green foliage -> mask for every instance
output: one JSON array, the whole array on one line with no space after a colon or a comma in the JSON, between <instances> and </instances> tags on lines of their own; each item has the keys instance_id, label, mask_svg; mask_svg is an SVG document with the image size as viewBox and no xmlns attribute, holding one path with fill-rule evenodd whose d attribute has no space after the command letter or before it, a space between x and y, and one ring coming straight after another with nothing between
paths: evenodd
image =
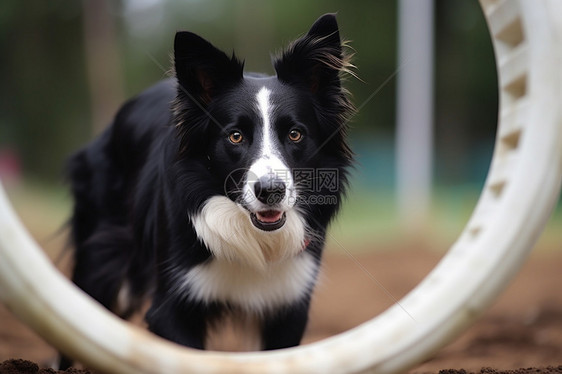
<instances>
[{"instance_id":1,"label":"green foliage","mask_svg":"<svg viewBox=\"0 0 562 374\"><path fill-rule=\"evenodd\" d=\"M1 4L0 45L3 56L0 61L0 147L9 145L18 150L26 170L38 175L58 179L64 158L80 142L85 140L85 131L89 128L88 113L82 45L81 22L79 3L71 1L48 2L36 1L32 2L6 1Z\"/></svg>"},{"instance_id":2,"label":"green foliage","mask_svg":"<svg viewBox=\"0 0 562 374\"><path fill-rule=\"evenodd\" d=\"M390 139L394 130L395 72L401 67L396 55L397 2L393 0L361 1L326 0L322 1L202 0L109 1L109 19L114 23L122 80L126 95L130 97L168 74L174 33L178 30L190 30L200 34L227 52L233 51L246 61L246 70L271 73L270 55L306 31L318 16L327 12L337 12L343 38L350 40L360 80L350 77L347 82L355 103L361 109L353 121L352 137L366 141L373 138ZM0 146L16 149L22 157L26 173L59 181L65 158L90 138L93 132L91 100L86 69L85 47L83 2L73 0L39 1L6 0L0 3L0 46L3 56L0 61ZM486 161L492 143L497 105L492 51L483 17L475 0L437 0L436 5L436 130L437 157L438 177L449 183L462 183L468 178L481 179L486 165L484 161L475 178L471 173L475 152ZM121 103L115 101L105 117L110 118Z\"/></svg>"}]
</instances>

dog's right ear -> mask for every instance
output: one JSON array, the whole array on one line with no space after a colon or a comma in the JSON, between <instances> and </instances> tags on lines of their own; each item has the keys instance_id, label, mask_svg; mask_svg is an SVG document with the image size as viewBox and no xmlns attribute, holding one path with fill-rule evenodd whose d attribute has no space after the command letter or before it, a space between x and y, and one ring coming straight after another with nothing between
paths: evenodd
<instances>
[{"instance_id":1,"label":"dog's right ear","mask_svg":"<svg viewBox=\"0 0 562 374\"><path fill-rule=\"evenodd\" d=\"M274 61L274 66L280 81L291 84L299 84L315 95L321 96L340 91L340 73L349 71L349 59L344 56L337 22L335 14L326 14L317 20L306 35L296 40L279 56Z\"/></svg>"},{"instance_id":2,"label":"dog's right ear","mask_svg":"<svg viewBox=\"0 0 562 374\"><path fill-rule=\"evenodd\" d=\"M243 64L233 55L229 57L206 40L191 32L176 32L174 47L174 62L176 75L178 83L178 95L196 101L205 108L219 92L232 86L242 79L243 71Z\"/></svg>"}]
</instances>

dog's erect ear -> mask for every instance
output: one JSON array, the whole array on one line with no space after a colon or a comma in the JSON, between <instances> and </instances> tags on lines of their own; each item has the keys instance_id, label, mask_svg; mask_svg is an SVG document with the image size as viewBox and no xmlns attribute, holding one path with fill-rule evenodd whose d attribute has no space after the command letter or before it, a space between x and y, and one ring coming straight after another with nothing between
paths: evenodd
<instances>
[{"instance_id":1,"label":"dog's erect ear","mask_svg":"<svg viewBox=\"0 0 562 374\"><path fill-rule=\"evenodd\" d=\"M335 14L326 14L318 19L313 25L307 34L293 42L281 55L274 60L274 65L279 81L304 89L313 95L315 102L313 106L319 122L325 131L326 141L331 146L323 147L338 153L344 161L350 163L353 155L346 142L347 121L354 112L354 108L349 100L348 93L341 85L340 73L348 73L354 75L351 70L353 67L343 50ZM339 177L345 179L345 175Z\"/></svg>"},{"instance_id":2,"label":"dog's erect ear","mask_svg":"<svg viewBox=\"0 0 562 374\"><path fill-rule=\"evenodd\" d=\"M174 60L176 76L178 81L178 94L183 95L196 100L201 104L205 106L222 90L230 87L241 80L243 73L243 64L233 55L230 59L226 54L215 47L210 43L197 35L190 32L177 32L175 37L174 48Z\"/></svg>"},{"instance_id":3,"label":"dog's erect ear","mask_svg":"<svg viewBox=\"0 0 562 374\"><path fill-rule=\"evenodd\" d=\"M293 42L273 63L279 80L288 83L304 84L313 94L321 93L327 88L333 87L339 89L340 85L339 74L348 68L348 64L343 56L341 42L335 14L326 14L317 20L306 35Z\"/></svg>"}]
</instances>

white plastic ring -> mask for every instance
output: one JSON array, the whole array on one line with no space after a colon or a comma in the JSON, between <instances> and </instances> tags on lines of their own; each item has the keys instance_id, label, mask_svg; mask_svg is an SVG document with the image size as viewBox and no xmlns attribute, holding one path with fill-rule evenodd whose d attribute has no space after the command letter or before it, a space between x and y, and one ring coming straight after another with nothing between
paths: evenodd
<instances>
[{"instance_id":1,"label":"white plastic ring","mask_svg":"<svg viewBox=\"0 0 562 374\"><path fill-rule=\"evenodd\" d=\"M110 373L351 373L362 372L391 373L405 370L427 358L468 326L494 299L516 272L542 231L559 195L562 171L562 4L559 0L481 0L495 48L500 90L500 112L497 139L490 171L478 204L468 224L457 241L437 267L411 292L395 306L374 319L344 333L316 343L279 351L247 353L225 353L197 351L175 345L120 320L80 291L58 272L22 226L0 188L0 300L40 335L60 350L96 369Z\"/></svg>"}]
</instances>

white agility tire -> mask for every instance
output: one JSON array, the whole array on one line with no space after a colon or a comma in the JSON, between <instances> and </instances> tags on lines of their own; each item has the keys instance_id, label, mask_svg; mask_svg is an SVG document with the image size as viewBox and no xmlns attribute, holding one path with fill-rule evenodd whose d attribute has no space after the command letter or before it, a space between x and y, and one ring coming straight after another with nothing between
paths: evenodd
<instances>
[{"instance_id":1,"label":"white agility tire","mask_svg":"<svg viewBox=\"0 0 562 374\"><path fill-rule=\"evenodd\" d=\"M20 223L0 187L0 300L21 319L55 347L95 369L109 373L292 373L391 373L403 371L424 360L465 329L496 297L520 267L542 231L558 197L562 173L562 0L481 0L495 48L499 75L500 103L499 123L495 150L488 177L475 211L460 237L437 267L412 291L397 304L376 318L346 332L316 343L278 351L243 353L224 353L192 350L173 344L120 320L74 286L56 269Z\"/></svg>"}]
</instances>

